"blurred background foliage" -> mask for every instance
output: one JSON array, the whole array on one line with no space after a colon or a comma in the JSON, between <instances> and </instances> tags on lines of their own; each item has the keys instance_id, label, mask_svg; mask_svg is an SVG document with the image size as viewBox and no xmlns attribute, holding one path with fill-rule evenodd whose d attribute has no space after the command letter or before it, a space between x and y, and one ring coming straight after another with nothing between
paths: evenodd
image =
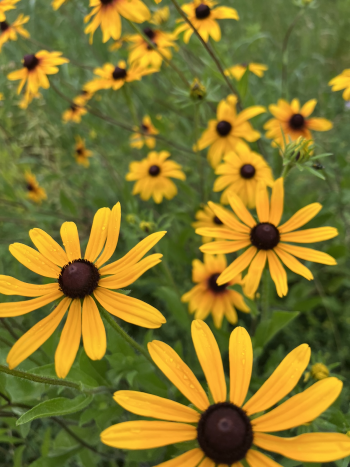
<instances>
[{"instance_id":1,"label":"blurred background foliage","mask_svg":"<svg viewBox=\"0 0 350 467\"><path fill-rule=\"evenodd\" d=\"M204 383L190 336L190 315L179 297L191 288L191 260L202 257L199 248L201 239L190 225L202 202L220 200L212 191L215 176L206 159L204 150L200 155L205 184L201 183L197 157L192 148L198 133L204 130L210 118L215 118L216 104L229 94L229 89L210 57L194 35L187 46L180 39L172 60L191 83L196 76L207 87L207 98L199 104L190 99L189 92L171 68L163 65L161 71L130 84L129 89L139 120L147 113L159 131L156 150L170 150L173 159L182 165L187 177L186 182L176 181L179 193L173 200L158 205L131 196L132 185L124 180L129 163L147 156L148 148L132 149L128 144L134 124L122 91L98 92L91 102L91 112L84 116L80 124L63 124L61 116L97 66L127 58L127 45L110 52L111 41L103 45L99 29L91 46L84 32L83 16L88 13L88 1L69 0L55 13L47 0L21 1L7 16L13 21L19 12L31 15L27 26L32 38L5 44L0 55L0 89L5 98L0 103L0 272L35 284L39 277L20 265L9 253L8 245L13 242L29 243L29 228L41 227L58 241L61 222L72 219L78 225L81 242L86 245L93 216L98 208L122 202L122 234L114 258L119 258L147 234L140 226L141 221L151 222L154 230L169 231L157 248L164 254L164 262L149 271L132 286L131 294L157 307L168 319L160 330L150 331L123 323L122 327L143 345L155 338L172 345ZM348 0L318 0L304 11L296 2L281 0L227 0L224 4L237 9L241 21L221 21L222 39L215 48L225 68L237 63L254 61L268 65L269 69L262 79L246 74L238 85L244 107L257 104L267 106L281 97L282 47L288 29L295 17L299 15L284 55L288 79L286 98L298 97L302 103L315 97L318 101L315 114L334 121L333 131L315 134L316 153L332 153L331 157L322 160L324 180L294 169L286 179L285 219L308 203L320 202L324 208L308 227L331 225L339 228L339 236L317 247L336 257L338 266L311 265L315 280L310 282L288 271L289 292L287 298L279 299L271 282L270 291L270 321L261 324L259 293L251 315L239 315L239 321L254 337L255 359L251 391L255 391L287 353L303 341L311 345L313 363L324 363L331 372L346 382L341 397L324 415L311 424L290 432L333 430L345 433L350 429L349 394L350 359L348 342L350 331L349 253L350 203L350 106L342 100L341 93L331 93L328 81L350 65L350 8ZM182 401L186 401L141 355L137 355L105 323L108 331L108 352L100 362L91 362L81 348L67 380L74 382L77 387L51 386L30 382L0 373L0 462L3 467L108 466L151 466L168 459L183 446L172 446L155 450L123 452L101 445L98 434L113 423L133 418L113 401L112 392L118 389L137 389ZM61 51L71 62L50 78L51 87L24 110L18 107L17 84L6 79L8 73L20 67L22 56L42 49ZM16 339L50 311L48 307L14 319L2 319L0 329L0 363L5 365L6 355ZM60 334L56 333L19 368L44 376L54 376L53 358ZM31 170L47 193L47 199L39 206L26 198L25 170ZM281 157L264 137L251 147L264 155L278 177L281 171ZM76 164L74 157L75 138L80 135L93 153L89 169ZM223 327L217 331L208 317L228 369L228 339L233 327L224 320ZM51 399L57 400L47 410L46 417L16 422L28 409ZM178 16L171 3L163 0L161 6L170 6L170 18L161 28L173 32ZM268 114L254 118L253 126L261 131ZM312 376L300 381L294 392L298 392L314 381ZM284 467L295 467L301 463L275 457ZM134 33L129 24L123 22L123 33ZM331 465L347 467L349 459ZM199 113L199 128L194 124L197 109ZM148 6L154 11L159 7L148 0Z\"/></svg>"}]
</instances>

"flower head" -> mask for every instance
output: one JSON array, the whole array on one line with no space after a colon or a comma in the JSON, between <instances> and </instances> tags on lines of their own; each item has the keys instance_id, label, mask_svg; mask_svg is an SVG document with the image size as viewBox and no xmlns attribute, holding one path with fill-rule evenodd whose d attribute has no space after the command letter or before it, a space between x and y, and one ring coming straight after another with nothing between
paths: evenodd
<instances>
[{"instance_id":1,"label":"flower head","mask_svg":"<svg viewBox=\"0 0 350 467\"><path fill-rule=\"evenodd\" d=\"M6 17L5 12L11 10L16 9L15 4L19 2L21 0L1 0L0 3L0 22L2 22L6 21Z\"/></svg>"},{"instance_id":2,"label":"flower head","mask_svg":"<svg viewBox=\"0 0 350 467\"><path fill-rule=\"evenodd\" d=\"M195 229L204 228L212 228L221 229L219 228L225 229L223 222L217 217L213 211L208 205L204 205L203 207L196 212L195 217L196 221L191 224ZM227 216L232 216L233 220L236 220L236 216L230 211L224 208L221 208L226 212ZM213 239L213 237L204 236L202 239L203 243L207 243Z\"/></svg>"},{"instance_id":3,"label":"flower head","mask_svg":"<svg viewBox=\"0 0 350 467\"><path fill-rule=\"evenodd\" d=\"M254 130L248 120L266 111L264 107L260 106L256 106L248 107L237 115L236 108L237 98L232 95L220 102L217 109L217 119L209 121L208 127L197 142L197 149L201 150L209 146L208 159L212 167L216 168L224 155L235 149L237 143L242 142L242 138L249 142L253 142L260 138L260 133Z\"/></svg>"},{"instance_id":4,"label":"flower head","mask_svg":"<svg viewBox=\"0 0 350 467\"><path fill-rule=\"evenodd\" d=\"M0 52L3 44L10 40L14 41L17 40L17 34L18 34L26 38L31 37L28 31L21 26L29 21L29 16L25 16L21 13L14 22L10 24L5 21L0 21Z\"/></svg>"},{"instance_id":5,"label":"flower head","mask_svg":"<svg viewBox=\"0 0 350 467\"><path fill-rule=\"evenodd\" d=\"M26 172L25 175L26 187L27 193L27 197L34 202L38 204L40 204L43 200L47 199L47 195L45 190L41 187L40 186L35 176L30 172Z\"/></svg>"},{"instance_id":6,"label":"flower head","mask_svg":"<svg viewBox=\"0 0 350 467\"><path fill-rule=\"evenodd\" d=\"M164 6L166 7L159 8L155 10L149 22L158 26L162 25L168 21L170 15L170 11L168 6Z\"/></svg>"},{"instance_id":7,"label":"flower head","mask_svg":"<svg viewBox=\"0 0 350 467\"><path fill-rule=\"evenodd\" d=\"M228 197L231 192L236 193L242 200L245 205L250 209L255 207L255 203L257 187L261 183L271 187L273 184L273 177L271 169L262 156L250 150L248 146L244 144L237 144L236 148L231 152L227 153L224 157L224 162L217 167L215 172L218 176L214 184L213 192L218 192L224 190L221 197L221 204L228 204Z\"/></svg>"},{"instance_id":8,"label":"flower head","mask_svg":"<svg viewBox=\"0 0 350 467\"><path fill-rule=\"evenodd\" d=\"M288 289L286 272L281 261L292 271L310 280L314 279L311 271L294 257L329 265L335 265L336 261L328 254L311 249L293 245L285 242L302 243L313 243L329 239L338 235L337 229L330 227L322 227L304 230L296 230L314 218L323 207L318 203L313 203L301 209L286 222L280 225L283 212L284 193L283 178L279 178L274 184L272 189L271 202L269 200L266 186L261 185L256 192L256 206L258 218L258 223L244 205L241 199L234 193L228 194L229 202L234 212L242 222L232 220L226 216L221 207L209 202L210 207L225 225L226 231L205 228L197 229L196 234L211 236L222 240L200 246L201 251L210 253L223 254L232 253L247 247L249 248L229 265L219 277L217 281L218 285L226 283L242 272L249 266L247 275L244 279L245 283L245 294L249 297L253 297L259 285L262 273L267 260L272 279L276 286L277 292L280 297L287 295Z\"/></svg>"},{"instance_id":9,"label":"flower head","mask_svg":"<svg viewBox=\"0 0 350 467\"><path fill-rule=\"evenodd\" d=\"M152 197L156 203L161 203L164 197L169 200L173 198L177 193L177 188L170 178L185 180L185 175L181 169L181 166L175 162L167 160L170 156L170 152L164 151L158 152L152 150L147 157L139 162L131 162L129 166L129 172L126 176L126 180L136 182L133 188L132 195L140 194L141 199L147 201Z\"/></svg>"},{"instance_id":10,"label":"flower head","mask_svg":"<svg viewBox=\"0 0 350 467\"><path fill-rule=\"evenodd\" d=\"M343 433L308 433L289 438L277 436L268 433L287 430L304 424L317 418L337 399L342 389L342 382L334 377L319 381L307 389L291 397L263 415L256 415L269 409L282 400L295 388L310 359L310 347L306 344L302 344L289 353L255 394L246 401L253 368L253 350L250 336L244 328L238 327L230 334L229 349L230 389L227 388L223 364L218 345L209 327L201 319L192 322L192 337L196 353L205 376L212 399L212 404L194 373L171 347L161 341L153 341L147 345L153 361L165 375L191 403L196 409L174 401L142 392L123 390L114 393L114 401L133 414L158 420L138 420L123 422L112 426L101 432L101 439L104 444L121 449L141 450L155 448L187 441L196 442L197 446L175 458L162 463L157 467L190 466L212 467L216 465L241 467L241 461L246 460L250 467L282 467L267 455L257 450L258 448L302 462L327 462L344 458L350 454L350 439Z\"/></svg>"},{"instance_id":11,"label":"flower head","mask_svg":"<svg viewBox=\"0 0 350 467\"><path fill-rule=\"evenodd\" d=\"M269 69L266 65L252 62L252 63L245 64L245 63L235 65L225 70L225 75L230 77L234 77L237 81L240 81L245 73L247 69L254 74L260 78L264 76L264 72Z\"/></svg>"},{"instance_id":12,"label":"flower head","mask_svg":"<svg viewBox=\"0 0 350 467\"><path fill-rule=\"evenodd\" d=\"M73 99L73 104L75 104L81 107L84 107L87 103L93 96L93 93L90 93L85 90L82 90L80 94Z\"/></svg>"},{"instance_id":13,"label":"flower head","mask_svg":"<svg viewBox=\"0 0 350 467\"><path fill-rule=\"evenodd\" d=\"M52 312L21 337L10 350L7 361L11 369L18 365L35 351L51 336L62 320L69 307L69 311L55 355L56 374L62 378L66 377L74 361L82 335L85 352L93 360L99 360L104 356L106 349L106 332L97 306L96 301L111 314L127 322L146 328L158 328L166 321L160 312L153 307L132 297L113 291L123 288L137 280L143 273L160 262L162 255L154 254L142 259L145 254L163 237L166 232L157 232L147 237L120 259L104 266L116 249L119 235L121 211L119 202L112 209L102 208L95 214L89 239L84 256L82 255L77 227L73 222L64 222L60 231L64 249L49 235L41 229L34 228L28 233L37 250L19 243L12 244L9 248L12 255L27 268L40 275L55 280L44 285L35 285L22 282L9 276L0 275L0 292L6 295L20 295L37 298L25 301L4 303L0 304L0 317L13 317L23 315L48 304L60 300Z\"/></svg>"},{"instance_id":14,"label":"flower head","mask_svg":"<svg viewBox=\"0 0 350 467\"><path fill-rule=\"evenodd\" d=\"M240 20L236 10L225 6L215 7L216 2L209 0L195 0L191 3L186 4L181 7L193 25L197 30L205 42L207 42L211 36L216 41L221 40L221 30L217 20L220 19L231 19ZM178 22L183 23L175 30L175 34L178 35L183 32L185 32L183 39L185 43L188 43L193 33L193 30L189 24L183 19L179 19Z\"/></svg>"},{"instance_id":15,"label":"flower head","mask_svg":"<svg viewBox=\"0 0 350 467\"><path fill-rule=\"evenodd\" d=\"M132 134L130 138L130 146L141 150L145 143L148 148L153 149L156 144L156 139L151 136L159 133L157 129L154 126L149 116L148 115L143 118L141 128L135 128L136 133Z\"/></svg>"},{"instance_id":16,"label":"flower head","mask_svg":"<svg viewBox=\"0 0 350 467\"><path fill-rule=\"evenodd\" d=\"M343 99L347 101L350 101L350 69L345 69L342 73L331 80L328 84L332 86L332 90L333 92L341 90L345 89L342 95Z\"/></svg>"},{"instance_id":17,"label":"flower head","mask_svg":"<svg viewBox=\"0 0 350 467\"><path fill-rule=\"evenodd\" d=\"M84 166L85 168L89 167L89 159L92 155L92 151L88 150L85 148L85 144L81 137L77 136L76 138L75 153L74 155L77 163Z\"/></svg>"},{"instance_id":18,"label":"flower head","mask_svg":"<svg viewBox=\"0 0 350 467\"><path fill-rule=\"evenodd\" d=\"M87 110L82 106L78 105L73 102L67 110L63 112L62 116L62 120L66 123L69 121L72 121L76 123L80 123L81 121L81 117L87 113Z\"/></svg>"}]
</instances>

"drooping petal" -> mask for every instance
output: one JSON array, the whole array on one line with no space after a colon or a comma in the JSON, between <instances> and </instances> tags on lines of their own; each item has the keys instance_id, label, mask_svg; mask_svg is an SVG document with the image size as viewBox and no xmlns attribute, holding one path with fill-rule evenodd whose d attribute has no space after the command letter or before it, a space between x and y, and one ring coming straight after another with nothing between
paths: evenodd
<instances>
[{"instance_id":1,"label":"drooping petal","mask_svg":"<svg viewBox=\"0 0 350 467\"><path fill-rule=\"evenodd\" d=\"M259 286L261 279L262 273L265 267L267 256L266 250L259 250L257 254L251 263L249 267L247 275L245 278L245 282L244 291L247 297L252 298L257 290Z\"/></svg>"},{"instance_id":2,"label":"drooping petal","mask_svg":"<svg viewBox=\"0 0 350 467\"><path fill-rule=\"evenodd\" d=\"M251 246L242 254L231 263L220 275L217 280L218 286L228 282L238 275L245 269L246 269L254 257L257 251L257 247Z\"/></svg>"},{"instance_id":3,"label":"drooping petal","mask_svg":"<svg viewBox=\"0 0 350 467\"><path fill-rule=\"evenodd\" d=\"M82 333L84 349L86 353L91 360L98 360L102 359L106 351L106 333L104 325L96 304L91 296L86 296L83 301L82 316Z\"/></svg>"},{"instance_id":4,"label":"drooping petal","mask_svg":"<svg viewBox=\"0 0 350 467\"><path fill-rule=\"evenodd\" d=\"M81 253L79 237L77 227L74 222L64 222L61 227L60 232L63 244L65 248L69 261L72 261L81 258Z\"/></svg>"},{"instance_id":5,"label":"drooping petal","mask_svg":"<svg viewBox=\"0 0 350 467\"><path fill-rule=\"evenodd\" d=\"M312 280L313 276L310 270L296 259L296 258L277 246L273 249L277 254L283 263L292 271L304 277L308 280Z\"/></svg>"},{"instance_id":6,"label":"drooping petal","mask_svg":"<svg viewBox=\"0 0 350 467\"><path fill-rule=\"evenodd\" d=\"M208 243L201 245L200 250L205 253L218 254L226 254L238 251L250 245L251 243L249 237L247 240L235 241L216 241ZM205 229L198 229L203 231Z\"/></svg>"},{"instance_id":7,"label":"drooping petal","mask_svg":"<svg viewBox=\"0 0 350 467\"><path fill-rule=\"evenodd\" d=\"M109 221L107 234L107 238L104 249L101 255L96 262L96 267L100 268L104 263L108 261L113 254L116 248L118 241L120 229L121 213L121 207L119 201L113 208L109 217Z\"/></svg>"},{"instance_id":8,"label":"drooping petal","mask_svg":"<svg viewBox=\"0 0 350 467\"><path fill-rule=\"evenodd\" d=\"M184 396L198 408L203 411L207 409L210 404L207 396L200 383L191 370L171 347L164 343L159 341L153 341L148 344L148 350L154 362L165 375L179 390Z\"/></svg>"},{"instance_id":9,"label":"drooping petal","mask_svg":"<svg viewBox=\"0 0 350 467\"><path fill-rule=\"evenodd\" d=\"M169 460L157 465L156 467L196 467L201 460L205 456L202 450L198 448L195 448L173 459Z\"/></svg>"},{"instance_id":10,"label":"drooping petal","mask_svg":"<svg viewBox=\"0 0 350 467\"><path fill-rule=\"evenodd\" d=\"M57 279L60 273L60 268L49 260L45 258L42 254L30 247L26 245L18 243L14 243L9 246L9 250L12 255L21 263L26 267L32 271L43 276L52 278Z\"/></svg>"},{"instance_id":11,"label":"drooping petal","mask_svg":"<svg viewBox=\"0 0 350 467\"><path fill-rule=\"evenodd\" d=\"M295 231L288 233L281 234L280 238L282 242L310 243L312 243L327 240L333 238L339 234L336 228L326 226L328 227L321 227L299 231Z\"/></svg>"},{"instance_id":12,"label":"drooping petal","mask_svg":"<svg viewBox=\"0 0 350 467\"><path fill-rule=\"evenodd\" d=\"M211 202L208 202L209 207L213 210L216 216L225 224L230 228L235 231L248 234L250 233L250 229L245 225L234 219L233 214L231 215L223 207Z\"/></svg>"},{"instance_id":13,"label":"drooping petal","mask_svg":"<svg viewBox=\"0 0 350 467\"><path fill-rule=\"evenodd\" d=\"M55 264L61 267L68 263L68 258L66 253L63 249L51 236L41 229L36 228L29 231L29 235L31 239L34 244L38 249L43 256L48 259Z\"/></svg>"},{"instance_id":14,"label":"drooping petal","mask_svg":"<svg viewBox=\"0 0 350 467\"><path fill-rule=\"evenodd\" d=\"M287 222L282 225L278 229L280 233L286 233L295 230L304 225L317 215L320 210L322 209L322 205L319 203L313 203L301 209L294 214Z\"/></svg>"},{"instance_id":15,"label":"drooping petal","mask_svg":"<svg viewBox=\"0 0 350 467\"><path fill-rule=\"evenodd\" d=\"M245 460L246 460L250 467L283 467L278 463L273 460L262 453L258 451L251 449L247 452L246 456Z\"/></svg>"},{"instance_id":16,"label":"drooping petal","mask_svg":"<svg viewBox=\"0 0 350 467\"><path fill-rule=\"evenodd\" d=\"M258 187L256 191L256 208L258 216L260 223L264 223L269 222L269 210L270 212L269 200L266 185L265 185L261 183Z\"/></svg>"},{"instance_id":17,"label":"drooping petal","mask_svg":"<svg viewBox=\"0 0 350 467\"><path fill-rule=\"evenodd\" d=\"M282 264L276 255L273 250L268 250L267 255L271 277L274 282L276 287L277 293L280 297L286 296L288 292L287 274Z\"/></svg>"},{"instance_id":18,"label":"drooping petal","mask_svg":"<svg viewBox=\"0 0 350 467\"><path fill-rule=\"evenodd\" d=\"M274 184L272 188L271 200L270 213L269 222L277 227L281 220L283 212L284 198L284 184L283 186L284 181L282 177L277 179Z\"/></svg>"},{"instance_id":19,"label":"drooping petal","mask_svg":"<svg viewBox=\"0 0 350 467\"><path fill-rule=\"evenodd\" d=\"M230 401L234 404L240 407L242 406L247 395L251 378L253 363L253 352L252 343L249 334L243 327L236 327L231 334L229 344L230 376Z\"/></svg>"},{"instance_id":20,"label":"drooping petal","mask_svg":"<svg viewBox=\"0 0 350 467\"><path fill-rule=\"evenodd\" d=\"M63 293L59 290L57 285L57 290L48 294L44 295L40 297L29 300L18 302L9 302L0 304L0 318L20 316L28 313L44 306L54 301L63 296Z\"/></svg>"},{"instance_id":21,"label":"drooping petal","mask_svg":"<svg viewBox=\"0 0 350 467\"><path fill-rule=\"evenodd\" d=\"M228 196L229 202L231 206L231 207L237 216L247 225L252 228L256 225L256 222L250 213L244 205L241 199L238 195L234 193L230 193Z\"/></svg>"},{"instance_id":22,"label":"drooping petal","mask_svg":"<svg viewBox=\"0 0 350 467\"><path fill-rule=\"evenodd\" d=\"M330 265L336 265L337 263L335 259L326 253L315 250L308 248L291 245L283 243L278 244L278 248L300 258L309 261Z\"/></svg>"},{"instance_id":23,"label":"drooping petal","mask_svg":"<svg viewBox=\"0 0 350 467\"><path fill-rule=\"evenodd\" d=\"M7 295L18 295L28 297L37 297L49 294L54 292L58 290L58 286L57 282L48 284L39 285L26 283L19 280L10 276L0 275L0 293Z\"/></svg>"},{"instance_id":24,"label":"drooping petal","mask_svg":"<svg viewBox=\"0 0 350 467\"><path fill-rule=\"evenodd\" d=\"M107 237L109 218L111 213L109 208L100 208L96 213L94 217L89 239L86 249L85 254L85 259L93 263L100 253L105 243Z\"/></svg>"}]
</instances>

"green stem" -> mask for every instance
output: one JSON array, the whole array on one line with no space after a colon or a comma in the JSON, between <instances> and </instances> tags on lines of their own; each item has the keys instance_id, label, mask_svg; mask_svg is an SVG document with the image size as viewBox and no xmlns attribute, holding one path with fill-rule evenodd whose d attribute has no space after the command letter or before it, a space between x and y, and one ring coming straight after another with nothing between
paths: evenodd
<instances>
[{"instance_id":1,"label":"green stem","mask_svg":"<svg viewBox=\"0 0 350 467\"><path fill-rule=\"evenodd\" d=\"M293 166L290 165L292 164L288 164L284 166L282 171L281 176L282 177L285 179L293 167Z\"/></svg>"},{"instance_id":2,"label":"green stem","mask_svg":"<svg viewBox=\"0 0 350 467\"><path fill-rule=\"evenodd\" d=\"M202 160L201 151L196 147L196 153L198 168L200 185L201 201L205 203L205 185L204 180L203 165ZM195 140L195 144L197 147L197 143L199 139L199 103L195 103L194 108L194 126Z\"/></svg>"},{"instance_id":3,"label":"green stem","mask_svg":"<svg viewBox=\"0 0 350 467\"><path fill-rule=\"evenodd\" d=\"M122 88L126 100L127 106L128 106L133 120L135 125L138 127L140 126L135 107L130 95L128 85L126 82Z\"/></svg>"},{"instance_id":4,"label":"green stem","mask_svg":"<svg viewBox=\"0 0 350 467\"><path fill-rule=\"evenodd\" d=\"M263 272L262 283L262 321L266 321L269 317L270 313L269 304L269 285L270 281L268 269L266 267Z\"/></svg>"}]
</instances>

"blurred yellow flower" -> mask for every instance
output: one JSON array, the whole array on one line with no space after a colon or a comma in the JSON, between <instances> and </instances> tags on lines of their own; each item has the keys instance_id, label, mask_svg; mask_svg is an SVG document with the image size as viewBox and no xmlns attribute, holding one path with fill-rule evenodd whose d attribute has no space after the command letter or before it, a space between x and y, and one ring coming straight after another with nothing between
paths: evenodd
<instances>
[{"instance_id":1,"label":"blurred yellow flower","mask_svg":"<svg viewBox=\"0 0 350 467\"><path fill-rule=\"evenodd\" d=\"M21 0L1 0L0 3L0 22L2 22L6 21L6 16L4 12L7 11L17 8L14 5L20 1Z\"/></svg>"},{"instance_id":2,"label":"blurred yellow flower","mask_svg":"<svg viewBox=\"0 0 350 467\"><path fill-rule=\"evenodd\" d=\"M73 103L77 105L82 107L85 106L88 101L93 97L93 93L90 93L85 90L82 90L80 94L73 99Z\"/></svg>"},{"instance_id":3,"label":"blurred yellow flower","mask_svg":"<svg viewBox=\"0 0 350 467\"><path fill-rule=\"evenodd\" d=\"M80 136L76 136L76 140L75 151L74 155L77 163L87 168L90 165L88 157L92 157L92 151L88 150L85 148L85 144L81 137Z\"/></svg>"},{"instance_id":4,"label":"blurred yellow flower","mask_svg":"<svg viewBox=\"0 0 350 467\"><path fill-rule=\"evenodd\" d=\"M30 200L40 205L43 200L47 199L47 195L45 190L41 187L40 186L35 176L31 172L27 171L24 177L26 182L27 196Z\"/></svg>"},{"instance_id":5,"label":"blurred yellow flower","mask_svg":"<svg viewBox=\"0 0 350 467\"><path fill-rule=\"evenodd\" d=\"M62 5L62 4L66 2L68 0L53 0L51 4L54 10L55 10L59 9Z\"/></svg>"},{"instance_id":6,"label":"blurred yellow flower","mask_svg":"<svg viewBox=\"0 0 350 467\"><path fill-rule=\"evenodd\" d=\"M329 370L326 365L325 365L322 363L317 363L313 365L312 365L311 369L311 373L310 371L312 377L317 380L321 380L329 377Z\"/></svg>"},{"instance_id":7,"label":"blurred yellow flower","mask_svg":"<svg viewBox=\"0 0 350 467\"><path fill-rule=\"evenodd\" d=\"M225 229L223 222L217 217L213 211L208 205L204 205L203 207L196 212L195 217L196 221L191 224L193 228L197 229L205 227L206 228L213 228L217 229L220 228ZM206 243L212 240L214 238L207 236L202 237L202 243ZM237 217L230 211L224 208L223 208L228 216L232 216L234 221Z\"/></svg>"},{"instance_id":8,"label":"blurred yellow flower","mask_svg":"<svg viewBox=\"0 0 350 467\"><path fill-rule=\"evenodd\" d=\"M243 76L248 68L250 72L254 73L255 75L259 77L263 77L264 73L268 68L265 64L253 63L243 64L238 64L231 67L225 70L225 75L230 77L232 76L238 81L240 81Z\"/></svg>"},{"instance_id":9,"label":"blurred yellow flower","mask_svg":"<svg viewBox=\"0 0 350 467\"><path fill-rule=\"evenodd\" d=\"M163 24L168 21L170 15L170 11L168 6L165 6L165 7L157 9L153 14L149 22L158 26Z\"/></svg>"},{"instance_id":10,"label":"blurred yellow flower","mask_svg":"<svg viewBox=\"0 0 350 467\"><path fill-rule=\"evenodd\" d=\"M7 23L6 21L0 22L0 51L1 51L3 44L10 40L13 41L17 40L17 34L18 34L26 38L31 37L28 31L21 26L29 21L29 16L25 16L21 13L12 24Z\"/></svg>"},{"instance_id":11,"label":"blurred yellow flower","mask_svg":"<svg viewBox=\"0 0 350 467\"><path fill-rule=\"evenodd\" d=\"M350 101L350 69L344 69L341 74L332 79L328 84L332 86L332 90L333 92L338 91L344 89L344 91L342 95L343 99L347 101Z\"/></svg>"},{"instance_id":12,"label":"blurred yellow flower","mask_svg":"<svg viewBox=\"0 0 350 467\"><path fill-rule=\"evenodd\" d=\"M72 121L76 123L80 123L81 121L81 116L85 115L88 112L85 108L74 103L72 103L70 107L70 108L63 112L62 117L63 122L66 123L69 121Z\"/></svg>"},{"instance_id":13,"label":"blurred yellow flower","mask_svg":"<svg viewBox=\"0 0 350 467\"><path fill-rule=\"evenodd\" d=\"M141 150L145 143L148 148L153 149L156 144L155 138L151 136L159 133L152 123L150 118L148 115L143 118L141 128L133 127L136 132L135 134L131 135L130 140L130 146Z\"/></svg>"}]
</instances>

